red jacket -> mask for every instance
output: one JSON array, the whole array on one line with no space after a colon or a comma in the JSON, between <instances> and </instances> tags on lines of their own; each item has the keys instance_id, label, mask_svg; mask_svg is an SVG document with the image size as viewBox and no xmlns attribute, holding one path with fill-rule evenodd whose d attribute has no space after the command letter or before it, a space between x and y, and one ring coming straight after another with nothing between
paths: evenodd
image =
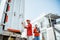
<instances>
[{"instance_id":1,"label":"red jacket","mask_svg":"<svg viewBox=\"0 0 60 40\"><path fill-rule=\"evenodd\" d=\"M32 24L28 24L26 28L27 28L27 36L32 36Z\"/></svg>"}]
</instances>

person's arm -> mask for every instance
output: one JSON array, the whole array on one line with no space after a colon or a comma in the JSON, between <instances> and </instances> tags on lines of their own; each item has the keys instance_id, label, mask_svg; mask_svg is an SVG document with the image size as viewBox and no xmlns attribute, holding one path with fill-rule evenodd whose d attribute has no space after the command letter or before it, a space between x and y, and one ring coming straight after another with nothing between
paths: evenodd
<instances>
[{"instance_id":1,"label":"person's arm","mask_svg":"<svg viewBox=\"0 0 60 40\"><path fill-rule=\"evenodd\" d=\"M25 23L22 22L22 26L25 28L26 28Z\"/></svg>"},{"instance_id":2,"label":"person's arm","mask_svg":"<svg viewBox=\"0 0 60 40\"><path fill-rule=\"evenodd\" d=\"M32 28L32 25L30 24L28 24L26 28L28 29Z\"/></svg>"},{"instance_id":3,"label":"person's arm","mask_svg":"<svg viewBox=\"0 0 60 40\"><path fill-rule=\"evenodd\" d=\"M38 28L37 29L37 30L40 34L40 29Z\"/></svg>"},{"instance_id":4,"label":"person's arm","mask_svg":"<svg viewBox=\"0 0 60 40\"><path fill-rule=\"evenodd\" d=\"M34 28L33 33L35 33L35 29Z\"/></svg>"}]
</instances>

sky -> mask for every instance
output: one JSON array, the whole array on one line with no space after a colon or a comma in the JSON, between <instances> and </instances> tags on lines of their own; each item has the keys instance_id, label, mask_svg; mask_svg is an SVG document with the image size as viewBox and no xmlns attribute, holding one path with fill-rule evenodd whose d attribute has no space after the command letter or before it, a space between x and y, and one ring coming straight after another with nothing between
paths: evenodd
<instances>
[{"instance_id":1,"label":"sky","mask_svg":"<svg viewBox=\"0 0 60 40\"><path fill-rule=\"evenodd\" d=\"M25 19L28 19L33 20L40 16L40 14L45 13L56 13L60 15L60 0L25 0ZM0 1L1 3L1 0ZM25 33L26 33L26 32L25 31Z\"/></svg>"},{"instance_id":2,"label":"sky","mask_svg":"<svg viewBox=\"0 0 60 40\"><path fill-rule=\"evenodd\" d=\"M60 0L25 0L25 19L28 19L33 20L40 16L41 13L55 13L60 15Z\"/></svg>"},{"instance_id":3,"label":"sky","mask_svg":"<svg viewBox=\"0 0 60 40\"><path fill-rule=\"evenodd\" d=\"M33 20L40 16L40 14L45 13L55 13L60 15L60 0L25 0L25 9L23 10L25 10L24 14L25 12L25 19L28 19ZM1 3L1 0L0 1Z\"/></svg>"}]
</instances>

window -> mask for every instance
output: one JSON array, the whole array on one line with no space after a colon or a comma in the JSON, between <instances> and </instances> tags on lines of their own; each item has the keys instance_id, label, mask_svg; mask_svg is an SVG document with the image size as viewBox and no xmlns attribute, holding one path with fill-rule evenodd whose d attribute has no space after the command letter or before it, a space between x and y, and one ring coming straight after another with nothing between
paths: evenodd
<instances>
[{"instance_id":1,"label":"window","mask_svg":"<svg viewBox=\"0 0 60 40\"><path fill-rule=\"evenodd\" d=\"M49 22L47 18L45 17L41 19L43 20L41 21L40 19L40 24L41 28L46 28L47 27L48 28L49 26Z\"/></svg>"}]
</instances>

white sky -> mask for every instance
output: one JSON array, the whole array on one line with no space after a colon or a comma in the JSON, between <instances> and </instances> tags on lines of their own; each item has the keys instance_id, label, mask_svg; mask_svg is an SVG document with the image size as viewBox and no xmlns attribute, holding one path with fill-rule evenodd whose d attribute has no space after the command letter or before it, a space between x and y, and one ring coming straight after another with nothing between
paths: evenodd
<instances>
[{"instance_id":1,"label":"white sky","mask_svg":"<svg viewBox=\"0 0 60 40\"><path fill-rule=\"evenodd\" d=\"M55 13L59 14L60 12L60 0L25 0L25 19L28 19L32 20L38 17L40 17L38 16L42 13Z\"/></svg>"}]
</instances>

